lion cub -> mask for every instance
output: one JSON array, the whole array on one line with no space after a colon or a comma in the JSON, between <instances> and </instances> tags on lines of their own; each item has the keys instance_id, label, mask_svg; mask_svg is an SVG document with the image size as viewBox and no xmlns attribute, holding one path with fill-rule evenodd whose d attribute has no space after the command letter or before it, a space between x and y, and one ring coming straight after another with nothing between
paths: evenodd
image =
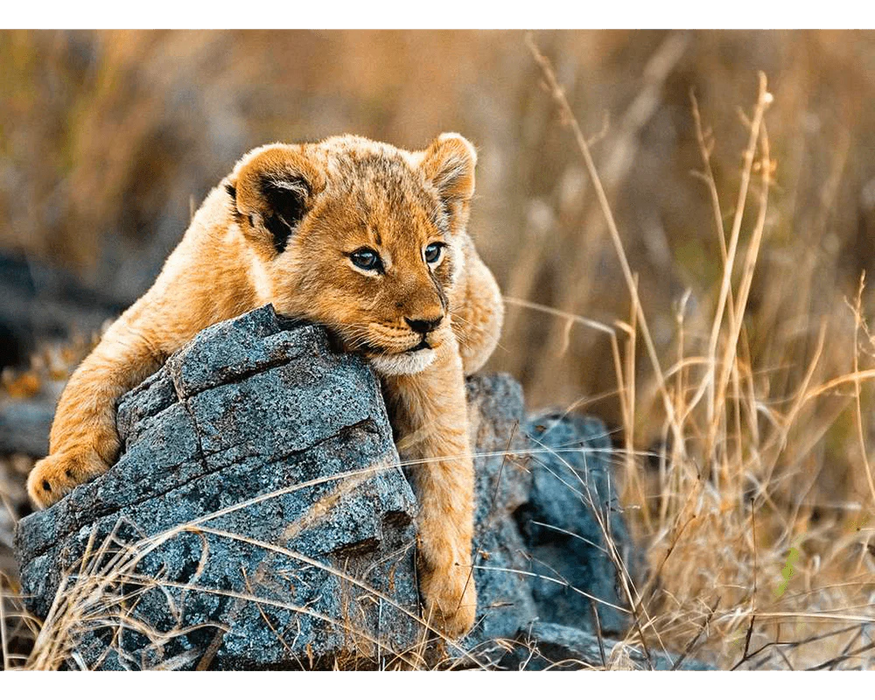
<instances>
[{"instance_id":1,"label":"lion cub","mask_svg":"<svg viewBox=\"0 0 875 700\"><path fill-rule=\"evenodd\" d=\"M466 229L475 180L476 151L458 134L442 134L424 151L410 152L355 136L336 136L315 144L272 144L250 151L206 198L152 288L109 328L98 346L74 373L61 396L50 437L50 455L36 464L28 480L29 495L38 507L48 507L76 486L106 471L119 455L115 418L117 400L162 365L166 358L204 328L270 302L280 314L307 319L330 328L349 351L364 353L380 376L401 454L418 465L412 468L420 506L419 533L421 587L429 615L445 633L456 638L470 629L475 617L476 597L471 568L474 476L468 437L464 377L482 367L497 343L503 312L501 295L491 273L480 260Z\"/></svg>"}]
</instances>

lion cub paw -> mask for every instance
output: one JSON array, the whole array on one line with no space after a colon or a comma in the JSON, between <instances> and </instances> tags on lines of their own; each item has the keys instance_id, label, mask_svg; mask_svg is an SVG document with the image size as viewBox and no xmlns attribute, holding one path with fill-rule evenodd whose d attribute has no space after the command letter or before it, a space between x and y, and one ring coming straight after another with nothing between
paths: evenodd
<instances>
[{"instance_id":1,"label":"lion cub paw","mask_svg":"<svg viewBox=\"0 0 875 700\"><path fill-rule=\"evenodd\" d=\"M58 501L77 486L90 480L108 469L106 462L91 447L78 451L70 450L50 455L36 463L28 478L27 489L32 503L39 509L47 508Z\"/></svg>"},{"instance_id":2,"label":"lion cub paw","mask_svg":"<svg viewBox=\"0 0 875 700\"><path fill-rule=\"evenodd\" d=\"M470 567L454 566L448 569L430 572L421 576L421 587L426 606L425 619L447 636L453 639L462 638L474 624L476 612L476 588Z\"/></svg>"}]
</instances>

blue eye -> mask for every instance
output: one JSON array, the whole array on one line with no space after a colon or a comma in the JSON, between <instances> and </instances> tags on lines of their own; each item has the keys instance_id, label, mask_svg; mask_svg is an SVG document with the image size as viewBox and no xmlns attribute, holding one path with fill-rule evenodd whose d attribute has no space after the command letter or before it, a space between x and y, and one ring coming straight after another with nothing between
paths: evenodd
<instances>
[{"instance_id":1,"label":"blue eye","mask_svg":"<svg viewBox=\"0 0 875 700\"><path fill-rule=\"evenodd\" d=\"M445 245L440 242L434 242L425 247L424 254L425 261L430 264L436 264L442 257Z\"/></svg>"},{"instance_id":2,"label":"blue eye","mask_svg":"<svg viewBox=\"0 0 875 700\"><path fill-rule=\"evenodd\" d=\"M379 255L371 249L367 248L361 248L349 254L349 257L353 264L363 270L369 271L380 270L382 266Z\"/></svg>"}]
</instances>

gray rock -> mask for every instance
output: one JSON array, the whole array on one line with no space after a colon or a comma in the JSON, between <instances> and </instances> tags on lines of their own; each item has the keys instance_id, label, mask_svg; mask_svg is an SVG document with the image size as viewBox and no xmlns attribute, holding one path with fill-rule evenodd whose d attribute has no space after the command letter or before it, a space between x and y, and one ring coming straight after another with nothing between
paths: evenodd
<instances>
[{"instance_id":1,"label":"gray rock","mask_svg":"<svg viewBox=\"0 0 875 700\"><path fill-rule=\"evenodd\" d=\"M521 386L507 374L470 378L467 383L469 406L470 439L475 448L475 529L473 545L474 577L478 592L478 622L463 644L465 650L483 652L480 659L486 663L495 657L491 651L494 640L514 637L522 625L538 616L531 592L530 564L525 545L513 519L513 513L527 501L531 487L531 473L529 469L529 444L521 428L525 418Z\"/></svg>"},{"instance_id":2,"label":"gray rock","mask_svg":"<svg viewBox=\"0 0 875 700\"><path fill-rule=\"evenodd\" d=\"M594 604L598 612L598 623L602 632L621 633L629 627L628 601L619 584L618 561L637 578L640 564L632 552L631 541L620 512L612 475L612 446L604 424L597 419L570 414L544 412L531 417L524 428L532 444L532 487L527 503L515 514L532 560L532 592L541 621L595 631Z\"/></svg>"},{"instance_id":3,"label":"gray rock","mask_svg":"<svg viewBox=\"0 0 875 700\"><path fill-rule=\"evenodd\" d=\"M123 454L111 471L77 489L54 507L21 520L15 539L29 610L50 622L73 609L79 618L69 665L105 668L363 668L417 666L423 657L456 666L513 667L508 645L527 646L537 631L546 648L590 659L591 597L598 598L601 631L624 629L623 601L616 591L616 566L607 554L597 512L622 550L630 543L617 509L610 474L610 444L599 421L545 414L526 419L521 386L506 374L472 378L467 385L476 474L474 577L479 592L476 628L459 645L423 644L415 564L415 498L400 468L378 380L361 357L334 352L329 338L321 328L278 318L269 306L204 330L159 371L123 398L117 413Z\"/></svg>"},{"instance_id":4,"label":"gray rock","mask_svg":"<svg viewBox=\"0 0 875 700\"><path fill-rule=\"evenodd\" d=\"M314 326L284 323L267 307L206 330L121 403L118 417L125 453L108 473L79 488L51 509L23 519L16 534L24 590L36 615L47 616L65 571L76 571L84 555L92 577L69 578L65 584L70 600L102 570L108 571L107 594L92 603L80 601L82 617L119 617L125 595L126 620L82 633L76 644L86 664L104 668L153 667L169 661L187 668L206 657L212 669L323 667L374 659L399 660L419 641L418 600L413 561L415 498L402 475L376 378L361 358L332 352L325 332ZM109 543L106 553L93 552L101 543Z\"/></svg>"}]
</instances>

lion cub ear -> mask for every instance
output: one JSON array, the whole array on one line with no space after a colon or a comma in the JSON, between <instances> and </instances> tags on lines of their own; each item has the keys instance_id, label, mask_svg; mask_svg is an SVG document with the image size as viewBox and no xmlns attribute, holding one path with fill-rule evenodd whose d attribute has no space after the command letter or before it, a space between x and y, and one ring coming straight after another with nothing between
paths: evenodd
<instances>
[{"instance_id":1,"label":"lion cub ear","mask_svg":"<svg viewBox=\"0 0 875 700\"><path fill-rule=\"evenodd\" d=\"M312 206L313 197L325 187L323 172L304 153L302 147L287 145L278 145L265 148L248 159L244 159L226 188L235 201L238 222L244 234L256 247L269 256L281 253L286 249L289 239Z\"/></svg>"},{"instance_id":2,"label":"lion cub ear","mask_svg":"<svg viewBox=\"0 0 875 700\"><path fill-rule=\"evenodd\" d=\"M427 179L433 184L442 200L445 208L455 226L463 227L466 222L469 202L475 190L475 168L477 160L476 150L468 140L456 133L443 133L423 152L420 166Z\"/></svg>"}]
</instances>

